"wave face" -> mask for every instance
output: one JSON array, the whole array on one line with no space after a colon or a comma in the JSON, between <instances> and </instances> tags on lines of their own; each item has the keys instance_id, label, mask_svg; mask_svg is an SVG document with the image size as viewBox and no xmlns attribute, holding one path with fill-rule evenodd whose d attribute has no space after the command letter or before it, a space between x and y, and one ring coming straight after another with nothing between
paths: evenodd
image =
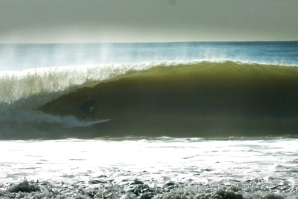
<instances>
[{"instance_id":1,"label":"wave face","mask_svg":"<svg viewBox=\"0 0 298 199\"><path fill-rule=\"evenodd\" d=\"M133 68L139 70L149 67L147 64L132 65L122 64L105 64L107 65L87 66L74 66L68 67L29 69L21 71L8 71L0 73L0 123L1 127L0 132L0 138L18 139L51 137L64 137L65 128L82 127L88 126L83 122L78 120L72 115L61 117L56 114L47 114L38 110L39 107L52 100L58 98L62 95L75 91L75 89L93 86L102 81L125 73Z\"/></svg>"},{"instance_id":2,"label":"wave face","mask_svg":"<svg viewBox=\"0 0 298 199\"><path fill-rule=\"evenodd\" d=\"M295 135L297 131L297 93L298 42L222 42L216 43L191 42L187 43L119 44L30 44L0 45L0 139L49 138L115 136L137 135L148 136L213 136ZM97 93L102 114L97 117L112 119L109 122L91 126L79 120L81 116L80 107L84 100Z\"/></svg>"},{"instance_id":3,"label":"wave face","mask_svg":"<svg viewBox=\"0 0 298 199\"><path fill-rule=\"evenodd\" d=\"M80 88L73 92L68 93L40 107L39 110L52 115L67 116L71 115L79 118L82 113L79 108L86 98L95 94L99 96L99 101L102 112L101 117L113 119L105 124L88 129L91 132L100 129L102 135L150 135L155 136L159 135L180 136L218 136L277 135L296 134L298 127L297 119L298 107L296 106L298 99L297 87L298 83L298 68L275 65L265 65L227 61L225 62L202 62L189 64L165 65L156 66L146 70L128 72L122 75L100 82L93 86Z\"/></svg>"}]
</instances>

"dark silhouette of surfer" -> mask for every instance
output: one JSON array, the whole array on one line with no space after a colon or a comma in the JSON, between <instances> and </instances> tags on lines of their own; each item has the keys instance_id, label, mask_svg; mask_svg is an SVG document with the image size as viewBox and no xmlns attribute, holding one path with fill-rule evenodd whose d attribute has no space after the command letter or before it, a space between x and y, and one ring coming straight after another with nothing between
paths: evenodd
<instances>
[{"instance_id":1,"label":"dark silhouette of surfer","mask_svg":"<svg viewBox=\"0 0 298 199\"><path fill-rule=\"evenodd\" d=\"M81 108L84 113L84 114L81 118L81 120L83 120L87 118L89 116L91 116L92 119L94 119L94 116L96 112L99 112L100 114L100 111L97 105L97 96L95 95L93 95L92 98L87 99L83 104Z\"/></svg>"}]
</instances>

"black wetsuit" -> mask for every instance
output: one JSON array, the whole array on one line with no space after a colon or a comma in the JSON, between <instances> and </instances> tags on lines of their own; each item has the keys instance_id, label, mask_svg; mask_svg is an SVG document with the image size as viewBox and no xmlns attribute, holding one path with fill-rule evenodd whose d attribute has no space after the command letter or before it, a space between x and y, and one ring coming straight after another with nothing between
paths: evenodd
<instances>
[{"instance_id":1,"label":"black wetsuit","mask_svg":"<svg viewBox=\"0 0 298 199\"><path fill-rule=\"evenodd\" d=\"M91 99L87 99L82 106L82 111L83 109L84 114L81 119L83 120L84 119L88 116L91 115L92 119L94 118L94 114L97 109L98 109L97 107L96 100L93 98L89 98Z\"/></svg>"}]
</instances>

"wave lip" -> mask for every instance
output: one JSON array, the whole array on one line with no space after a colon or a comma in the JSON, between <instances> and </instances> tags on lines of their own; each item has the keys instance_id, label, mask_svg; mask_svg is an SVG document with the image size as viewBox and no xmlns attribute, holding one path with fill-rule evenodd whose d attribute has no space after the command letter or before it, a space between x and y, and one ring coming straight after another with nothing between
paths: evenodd
<instances>
[{"instance_id":1,"label":"wave lip","mask_svg":"<svg viewBox=\"0 0 298 199\"><path fill-rule=\"evenodd\" d=\"M298 108L296 104L298 97L297 89L298 81L298 68L278 65L272 65L224 61L222 62L201 62L185 64L163 65L156 66L143 70L131 70L124 74L104 81L100 81L94 86L81 88L60 97L40 107L40 110L48 114L80 117L81 113L79 107L87 97L97 94L100 98L99 102L103 113L103 117L113 119L113 121L100 127L103 135L125 135L129 134L144 135L196 136L245 135L277 135L296 134L298 127L297 118Z\"/></svg>"}]
</instances>

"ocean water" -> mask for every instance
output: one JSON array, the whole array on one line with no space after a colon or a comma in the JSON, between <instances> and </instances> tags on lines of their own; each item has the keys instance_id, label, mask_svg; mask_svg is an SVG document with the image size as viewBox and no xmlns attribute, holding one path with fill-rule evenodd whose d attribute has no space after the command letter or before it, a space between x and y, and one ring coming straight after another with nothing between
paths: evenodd
<instances>
[{"instance_id":1,"label":"ocean water","mask_svg":"<svg viewBox=\"0 0 298 199\"><path fill-rule=\"evenodd\" d=\"M298 192L298 155L297 133L298 127L298 42L190 42L188 43L140 43L98 44L0 44L0 169L0 198L178 198L298 198ZM101 112L95 116L99 119L111 119L107 122L93 125L79 120L83 113L80 108L83 102L94 94L98 95L98 101Z\"/></svg>"}]
</instances>

